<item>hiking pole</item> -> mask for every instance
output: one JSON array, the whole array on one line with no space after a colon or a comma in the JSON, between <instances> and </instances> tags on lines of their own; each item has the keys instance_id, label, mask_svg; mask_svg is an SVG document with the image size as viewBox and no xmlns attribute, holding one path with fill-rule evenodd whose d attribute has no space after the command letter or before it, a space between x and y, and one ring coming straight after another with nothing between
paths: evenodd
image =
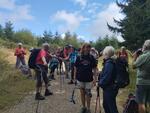
<instances>
[{"instance_id":1,"label":"hiking pole","mask_svg":"<svg viewBox=\"0 0 150 113\"><path fill-rule=\"evenodd\" d=\"M75 91L76 88L74 88L71 96L70 101L71 102L74 104L76 104L74 97Z\"/></svg>"},{"instance_id":2,"label":"hiking pole","mask_svg":"<svg viewBox=\"0 0 150 113\"><path fill-rule=\"evenodd\" d=\"M77 82L75 82L75 87L73 89L72 94L70 99L70 103L71 102L74 104L76 104L74 97L75 97L75 90L80 88L77 87Z\"/></svg>"},{"instance_id":3,"label":"hiking pole","mask_svg":"<svg viewBox=\"0 0 150 113\"><path fill-rule=\"evenodd\" d=\"M96 91L97 91L96 104L95 109L95 113L97 113L97 108L99 104L99 113L101 113L101 107L100 103L101 105L100 100L100 94L99 90L100 90L98 86L97 85Z\"/></svg>"}]
</instances>

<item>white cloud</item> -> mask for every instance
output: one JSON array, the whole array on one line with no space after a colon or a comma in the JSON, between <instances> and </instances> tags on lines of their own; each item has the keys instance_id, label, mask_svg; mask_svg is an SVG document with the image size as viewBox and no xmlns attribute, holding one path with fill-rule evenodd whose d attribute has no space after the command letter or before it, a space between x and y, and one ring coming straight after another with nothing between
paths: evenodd
<instances>
[{"instance_id":1,"label":"white cloud","mask_svg":"<svg viewBox=\"0 0 150 113\"><path fill-rule=\"evenodd\" d=\"M64 32L69 31L74 32L80 25L80 23L87 20L87 18L83 17L84 16L77 14L79 13L70 13L64 10L60 11L57 11L55 15L52 16L53 21L57 23L60 22L64 22L60 24L58 29L60 32Z\"/></svg>"},{"instance_id":2,"label":"white cloud","mask_svg":"<svg viewBox=\"0 0 150 113\"><path fill-rule=\"evenodd\" d=\"M0 0L0 8L2 8L6 9L11 10L15 8L15 4L13 0Z\"/></svg>"},{"instance_id":3,"label":"white cloud","mask_svg":"<svg viewBox=\"0 0 150 113\"><path fill-rule=\"evenodd\" d=\"M34 18L30 13L30 5L17 5L14 0L1 0L0 3L0 7L1 9L5 9L7 11L0 11L0 21L3 22L10 20L10 21L15 22L27 20L33 20Z\"/></svg>"},{"instance_id":4,"label":"white cloud","mask_svg":"<svg viewBox=\"0 0 150 113\"><path fill-rule=\"evenodd\" d=\"M115 4L117 3L110 3L106 9L98 13L96 17L93 21L91 25L89 26L88 30L91 34L91 35L95 37L99 37L99 36L103 37L108 34L108 35L112 35L112 32L110 32L107 26L107 22L111 25L116 26L116 25L113 20L113 18L117 19L118 20L124 18L124 15L120 13L120 8ZM119 38L120 39L121 39L120 35Z\"/></svg>"},{"instance_id":5,"label":"white cloud","mask_svg":"<svg viewBox=\"0 0 150 113\"><path fill-rule=\"evenodd\" d=\"M87 5L88 0L74 0L75 3L80 5L82 8L83 10Z\"/></svg>"},{"instance_id":6,"label":"white cloud","mask_svg":"<svg viewBox=\"0 0 150 113\"><path fill-rule=\"evenodd\" d=\"M95 14L97 11L98 10L102 7L102 4L94 2L90 4L88 4L87 9L89 10L87 10L89 14Z\"/></svg>"}]
</instances>

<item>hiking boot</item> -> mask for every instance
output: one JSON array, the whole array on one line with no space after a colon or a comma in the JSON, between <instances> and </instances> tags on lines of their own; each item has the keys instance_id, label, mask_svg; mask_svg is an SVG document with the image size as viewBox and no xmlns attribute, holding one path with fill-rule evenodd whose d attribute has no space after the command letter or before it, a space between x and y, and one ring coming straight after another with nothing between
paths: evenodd
<instances>
[{"instance_id":1,"label":"hiking boot","mask_svg":"<svg viewBox=\"0 0 150 113\"><path fill-rule=\"evenodd\" d=\"M80 113L86 113L87 110L86 107L82 107Z\"/></svg>"},{"instance_id":2,"label":"hiking boot","mask_svg":"<svg viewBox=\"0 0 150 113\"><path fill-rule=\"evenodd\" d=\"M35 100L44 100L46 98L44 97L40 94L40 93L36 93Z\"/></svg>"},{"instance_id":3,"label":"hiking boot","mask_svg":"<svg viewBox=\"0 0 150 113\"><path fill-rule=\"evenodd\" d=\"M51 92L50 92L47 88L45 91L45 96L49 96L54 94Z\"/></svg>"},{"instance_id":4,"label":"hiking boot","mask_svg":"<svg viewBox=\"0 0 150 113\"><path fill-rule=\"evenodd\" d=\"M86 113L91 113L91 110L89 109L87 109Z\"/></svg>"},{"instance_id":5,"label":"hiking boot","mask_svg":"<svg viewBox=\"0 0 150 113\"><path fill-rule=\"evenodd\" d=\"M67 83L69 84L74 84L72 80L69 82Z\"/></svg>"}]
</instances>

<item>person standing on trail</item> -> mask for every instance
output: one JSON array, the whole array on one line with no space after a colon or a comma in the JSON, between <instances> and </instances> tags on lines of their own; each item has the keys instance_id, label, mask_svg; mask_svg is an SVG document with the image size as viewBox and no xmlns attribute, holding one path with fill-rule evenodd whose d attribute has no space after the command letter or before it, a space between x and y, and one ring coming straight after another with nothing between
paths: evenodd
<instances>
[{"instance_id":1,"label":"person standing on trail","mask_svg":"<svg viewBox=\"0 0 150 113\"><path fill-rule=\"evenodd\" d=\"M136 92L136 99L138 103L139 107L139 113L146 113L146 108L145 104L150 105L150 40L146 40L143 46L143 50L142 48L143 54L141 55L136 59L135 60L133 64L133 68L137 68L137 80L136 87L137 85ZM134 55L134 57L137 57L137 55Z\"/></svg>"},{"instance_id":2,"label":"person standing on trail","mask_svg":"<svg viewBox=\"0 0 150 113\"><path fill-rule=\"evenodd\" d=\"M58 57L59 63L57 70L57 74L62 74L62 57L63 59L62 49L59 47L56 51L56 56ZM59 71L59 72L58 73L58 71Z\"/></svg>"},{"instance_id":3,"label":"person standing on trail","mask_svg":"<svg viewBox=\"0 0 150 113\"><path fill-rule=\"evenodd\" d=\"M115 59L115 49L111 46L107 46L103 51L104 62L103 65L104 65L101 74L100 72L99 85L103 90L103 105L105 113L118 113L118 111L116 103L116 97L118 93L119 88L116 87L115 82L116 73L115 62L114 63Z\"/></svg>"},{"instance_id":4,"label":"person standing on trail","mask_svg":"<svg viewBox=\"0 0 150 113\"><path fill-rule=\"evenodd\" d=\"M50 60L49 65L50 73L49 77L51 80L55 80L55 75L54 77L55 71L58 67L59 63L59 62L58 58L54 57ZM53 55L55 55L54 53Z\"/></svg>"},{"instance_id":5,"label":"person standing on trail","mask_svg":"<svg viewBox=\"0 0 150 113\"><path fill-rule=\"evenodd\" d=\"M68 58L65 59L69 59L71 67L71 78L70 82L67 83L69 84L73 84L74 82L73 83L74 77L74 65L77 58L78 53L77 52L74 47L71 47L71 52L68 57Z\"/></svg>"},{"instance_id":6,"label":"person standing on trail","mask_svg":"<svg viewBox=\"0 0 150 113\"><path fill-rule=\"evenodd\" d=\"M68 58L70 53L71 53L71 46L70 45L66 45L63 52L64 58L65 59L67 60L64 60L65 68L65 72L67 80L69 77L70 63L69 59L66 58Z\"/></svg>"},{"instance_id":7,"label":"person standing on trail","mask_svg":"<svg viewBox=\"0 0 150 113\"><path fill-rule=\"evenodd\" d=\"M18 47L15 49L15 53L14 54L16 57L16 68L19 68L20 65L26 65L25 61L25 57L26 53L24 47L23 49L23 44L22 43L18 43Z\"/></svg>"},{"instance_id":8,"label":"person standing on trail","mask_svg":"<svg viewBox=\"0 0 150 113\"><path fill-rule=\"evenodd\" d=\"M79 85L81 96L81 100L82 104L81 113L91 113L90 110L90 104L92 95L91 90L92 86L95 86L96 84L96 78L97 80L96 72L97 74L96 69L97 65L96 60L91 54L90 56L91 45L89 44L84 44L81 49L80 57L79 55L76 60L74 69L75 77L77 80L78 85ZM86 105L86 101L87 103L87 108Z\"/></svg>"},{"instance_id":9,"label":"person standing on trail","mask_svg":"<svg viewBox=\"0 0 150 113\"><path fill-rule=\"evenodd\" d=\"M36 72L37 81L36 88L36 94L35 99L38 100L43 100L46 98L41 95L42 83L44 80L45 84L45 96L48 96L53 94L48 88L48 79L47 75L48 71L48 63L51 57L51 55L49 53L49 45L48 43L44 43L43 46L43 47L38 54L38 55L36 59L36 65L37 69L35 70Z\"/></svg>"},{"instance_id":10,"label":"person standing on trail","mask_svg":"<svg viewBox=\"0 0 150 113\"><path fill-rule=\"evenodd\" d=\"M128 54L126 50L126 47L122 46L121 49L121 51L119 51L118 57L124 59L128 62Z\"/></svg>"}]
</instances>

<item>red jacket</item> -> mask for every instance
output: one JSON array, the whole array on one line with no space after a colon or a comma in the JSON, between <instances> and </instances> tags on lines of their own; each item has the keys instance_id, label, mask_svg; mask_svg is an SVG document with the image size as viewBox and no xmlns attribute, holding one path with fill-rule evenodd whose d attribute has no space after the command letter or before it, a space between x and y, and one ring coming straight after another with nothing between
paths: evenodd
<instances>
[{"instance_id":1,"label":"red jacket","mask_svg":"<svg viewBox=\"0 0 150 113\"><path fill-rule=\"evenodd\" d=\"M24 48L16 48L15 53L14 55L20 58L24 58L24 55L26 55L26 52Z\"/></svg>"}]
</instances>

